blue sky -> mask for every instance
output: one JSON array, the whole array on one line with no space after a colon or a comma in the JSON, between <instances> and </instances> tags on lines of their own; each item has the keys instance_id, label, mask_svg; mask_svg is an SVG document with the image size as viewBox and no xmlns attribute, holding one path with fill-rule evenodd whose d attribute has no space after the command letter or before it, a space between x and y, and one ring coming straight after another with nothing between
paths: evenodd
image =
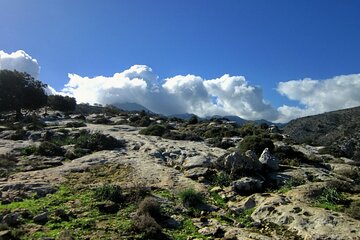
<instances>
[{"instance_id":1,"label":"blue sky","mask_svg":"<svg viewBox=\"0 0 360 240\"><path fill-rule=\"evenodd\" d=\"M263 98L276 108L285 104L297 107L304 105L302 100L280 95L277 90L279 82L309 78L318 80L329 79L339 75L359 74L360 59L360 1L352 0L343 1L337 0L304 0L300 1L276 0L241 1L237 0L218 1L208 0L183 0L179 1L159 0L152 1L144 0L119 1L71 0L0 0L0 27L1 31L0 50L10 53L21 49L37 60L41 68L40 79L60 91L69 80L68 73L73 73L84 77L109 76L123 71L137 64L147 65L158 75L160 80L178 75L192 74L207 79L216 79L227 73L233 76L244 76L249 85L260 86L263 92Z\"/></svg>"}]
</instances>

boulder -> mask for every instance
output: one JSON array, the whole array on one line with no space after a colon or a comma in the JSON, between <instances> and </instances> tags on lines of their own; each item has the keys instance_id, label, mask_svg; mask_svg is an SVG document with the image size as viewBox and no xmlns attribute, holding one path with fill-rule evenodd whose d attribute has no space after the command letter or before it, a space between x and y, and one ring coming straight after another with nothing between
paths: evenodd
<instances>
[{"instance_id":1,"label":"boulder","mask_svg":"<svg viewBox=\"0 0 360 240\"><path fill-rule=\"evenodd\" d=\"M275 171L279 170L279 162L278 158L271 154L268 148L265 148L262 153L259 159L259 160L265 169L267 169L271 171Z\"/></svg>"},{"instance_id":2,"label":"boulder","mask_svg":"<svg viewBox=\"0 0 360 240\"><path fill-rule=\"evenodd\" d=\"M210 158L206 156L202 155L196 155L198 156L194 156L186 158L183 164L184 169L188 169L198 167L209 167L211 163Z\"/></svg>"},{"instance_id":3,"label":"boulder","mask_svg":"<svg viewBox=\"0 0 360 240\"><path fill-rule=\"evenodd\" d=\"M239 152L233 152L231 153L223 156L218 159L216 163L221 168L233 175L235 175L240 172L255 171L259 171L261 168L261 163L256 159L258 158L254 158L250 152L247 155L249 156L244 156Z\"/></svg>"},{"instance_id":4,"label":"boulder","mask_svg":"<svg viewBox=\"0 0 360 240\"><path fill-rule=\"evenodd\" d=\"M39 214L35 216L34 215L33 221L38 224L45 224L47 223L49 219L48 216L48 212L44 212Z\"/></svg>"},{"instance_id":5,"label":"boulder","mask_svg":"<svg viewBox=\"0 0 360 240\"><path fill-rule=\"evenodd\" d=\"M3 218L2 221L8 225L9 226L14 227L12 226L17 226L20 222L21 221L20 216L20 214L18 213L10 213L6 214Z\"/></svg>"},{"instance_id":6,"label":"boulder","mask_svg":"<svg viewBox=\"0 0 360 240\"><path fill-rule=\"evenodd\" d=\"M244 192L247 193L252 192L256 192L262 189L263 183L264 182L255 178L249 177L244 177L240 179L232 182L231 185L232 189L237 192L240 193Z\"/></svg>"}]
</instances>

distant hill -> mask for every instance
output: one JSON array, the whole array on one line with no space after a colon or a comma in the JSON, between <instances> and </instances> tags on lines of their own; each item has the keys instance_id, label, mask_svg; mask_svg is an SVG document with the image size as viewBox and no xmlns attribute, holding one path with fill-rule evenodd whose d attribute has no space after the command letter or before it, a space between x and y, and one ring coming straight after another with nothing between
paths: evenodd
<instances>
[{"instance_id":1,"label":"distant hill","mask_svg":"<svg viewBox=\"0 0 360 240\"><path fill-rule=\"evenodd\" d=\"M139 104L135 103L125 102L127 103L116 103L110 104L122 110L129 111L143 111L143 110L147 112L151 112L150 110L143 106Z\"/></svg>"},{"instance_id":2,"label":"distant hill","mask_svg":"<svg viewBox=\"0 0 360 240\"><path fill-rule=\"evenodd\" d=\"M290 135L292 139L300 143L306 143L316 145L327 146L332 153L341 156L345 156L360 161L360 107L345 109L301 118L290 121L284 128L284 133Z\"/></svg>"}]
</instances>

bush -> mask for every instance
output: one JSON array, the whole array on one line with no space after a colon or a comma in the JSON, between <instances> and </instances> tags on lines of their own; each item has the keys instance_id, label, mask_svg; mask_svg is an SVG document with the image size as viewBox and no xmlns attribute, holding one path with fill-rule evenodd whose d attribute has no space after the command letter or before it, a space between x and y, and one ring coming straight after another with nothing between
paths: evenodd
<instances>
[{"instance_id":1,"label":"bush","mask_svg":"<svg viewBox=\"0 0 360 240\"><path fill-rule=\"evenodd\" d=\"M145 197L140 203L137 211L139 215L146 214L148 214L155 219L160 219L162 215L161 212L160 204L157 202L155 198L151 197Z\"/></svg>"},{"instance_id":2,"label":"bush","mask_svg":"<svg viewBox=\"0 0 360 240\"><path fill-rule=\"evenodd\" d=\"M120 141L115 138L114 137L105 135L98 132L91 134L87 131L83 130L77 138L75 143L75 147L78 148L82 148L89 149L93 151L109 150L113 150L115 148L120 148L125 146L124 142Z\"/></svg>"},{"instance_id":3,"label":"bush","mask_svg":"<svg viewBox=\"0 0 360 240\"><path fill-rule=\"evenodd\" d=\"M104 185L96 187L94 191L94 198L99 201L104 201L108 200L112 201L116 203L122 203L124 200L124 198L122 194L122 188L121 190L120 186L111 184L104 184Z\"/></svg>"},{"instance_id":4,"label":"bush","mask_svg":"<svg viewBox=\"0 0 360 240\"><path fill-rule=\"evenodd\" d=\"M58 146L53 143L45 141L46 142L42 142L36 150L35 154L45 156L63 156L65 152L64 149Z\"/></svg>"},{"instance_id":5,"label":"bush","mask_svg":"<svg viewBox=\"0 0 360 240\"><path fill-rule=\"evenodd\" d=\"M140 131L139 133L144 135L161 136L168 132L167 128L161 125L152 125L148 127L141 130Z\"/></svg>"},{"instance_id":6,"label":"bush","mask_svg":"<svg viewBox=\"0 0 360 240\"><path fill-rule=\"evenodd\" d=\"M212 181L213 184L217 186L226 187L230 186L230 184L232 180L229 174L228 174L224 172L220 172L219 174L215 175Z\"/></svg>"},{"instance_id":7,"label":"bush","mask_svg":"<svg viewBox=\"0 0 360 240\"><path fill-rule=\"evenodd\" d=\"M147 237L154 237L157 235L161 234L161 227L158 222L161 218L161 212L160 205L154 198L150 197L146 197L143 201L140 202L138 209L134 218L134 226L135 230L140 231L145 233Z\"/></svg>"},{"instance_id":8,"label":"bush","mask_svg":"<svg viewBox=\"0 0 360 240\"><path fill-rule=\"evenodd\" d=\"M183 206L188 207L194 208L198 207L204 203L204 198L203 194L191 188L190 189L186 189L180 192L179 195L181 201L183 205Z\"/></svg>"},{"instance_id":9,"label":"bush","mask_svg":"<svg viewBox=\"0 0 360 240\"><path fill-rule=\"evenodd\" d=\"M274 145L271 139L263 135L251 135L244 137L244 138L239 144L239 150L243 153L244 153L248 150L252 150L259 156L260 156L264 149L267 148L272 152L273 151L275 146Z\"/></svg>"},{"instance_id":10,"label":"bush","mask_svg":"<svg viewBox=\"0 0 360 240\"><path fill-rule=\"evenodd\" d=\"M75 122L70 122L66 123L65 127L70 128L75 128L84 127L87 125L83 122L79 121L73 121Z\"/></svg>"},{"instance_id":11,"label":"bush","mask_svg":"<svg viewBox=\"0 0 360 240\"><path fill-rule=\"evenodd\" d=\"M15 132L6 137L6 139L15 140L26 140L28 136L27 137L28 133L26 130L22 129L17 129Z\"/></svg>"},{"instance_id":12,"label":"bush","mask_svg":"<svg viewBox=\"0 0 360 240\"><path fill-rule=\"evenodd\" d=\"M191 124L197 124L199 121L197 116L196 115L192 115L189 120L188 123Z\"/></svg>"},{"instance_id":13,"label":"bush","mask_svg":"<svg viewBox=\"0 0 360 240\"><path fill-rule=\"evenodd\" d=\"M74 111L76 107L76 102L75 98L70 97L66 96L56 95L51 95L49 96L48 97L48 105L51 109L60 111L67 112Z\"/></svg>"}]
</instances>

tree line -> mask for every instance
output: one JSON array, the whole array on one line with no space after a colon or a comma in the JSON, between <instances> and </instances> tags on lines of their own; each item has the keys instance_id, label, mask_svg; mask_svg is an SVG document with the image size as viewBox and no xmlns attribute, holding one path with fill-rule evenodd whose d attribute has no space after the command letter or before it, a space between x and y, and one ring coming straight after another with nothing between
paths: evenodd
<instances>
[{"instance_id":1,"label":"tree line","mask_svg":"<svg viewBox=\"0 0 360 240\"><path fill-rule=\"evenodd\" d=\"M45 106L55 110L67 112L75 110L76 106L76 102L75 98L58 95L47 95L45 90L47 85L38 80L35 79L27 73L23 72L7 70L0 70L0 112L11 111L15 111L17 119L22 117L22 110L36 110Z\"/></svg>"}]
</instances>

